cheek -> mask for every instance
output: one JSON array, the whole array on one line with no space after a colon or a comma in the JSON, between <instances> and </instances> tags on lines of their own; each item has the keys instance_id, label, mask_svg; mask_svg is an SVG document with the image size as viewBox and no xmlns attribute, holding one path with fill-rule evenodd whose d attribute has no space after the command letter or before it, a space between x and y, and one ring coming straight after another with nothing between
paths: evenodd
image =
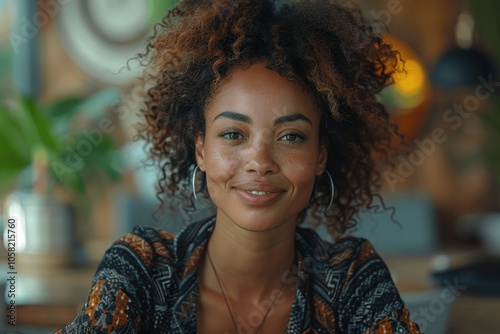
<instances>
[{"instance_id":1,"label":"cheek","mask_svg":"<svg viewBox=\"0 0 500 334\"><path fill-rule=\"evenodd\" d=\"M238 158L236 154L223 150L214 150L207 152L206 167L207 186L211 197L213 198L217 196L219 189L224 188L228 180L229 180L237 173L239 166Z\"/></svg>"},{"instance_id":2,"label":"cheek","mask_svg":"<svg viewBox=\"0 0 500 334\"><path fill-rule=\"evenodd\" d=\"M316 177L317 166L317 162L318 156L313 154L298 154L294 155L291 155L284 160L284 166L283 170L286 171L287 178L294 184L296 188L300 188L302 191L306 191L312 190ZM303 195L309 195L308 193Z\"/></svg>"}]
</instances>

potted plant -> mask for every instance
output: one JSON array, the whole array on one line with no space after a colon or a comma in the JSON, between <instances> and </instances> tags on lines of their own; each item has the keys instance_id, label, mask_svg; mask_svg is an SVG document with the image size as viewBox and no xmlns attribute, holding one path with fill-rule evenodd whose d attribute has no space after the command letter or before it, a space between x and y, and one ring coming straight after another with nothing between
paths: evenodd
<instances>
[{"instance_id":1,"label":"potted plant","mask_svg":"<svg viewBox=\"0 0 500 334\"><path fill-rule=\"evenodd\" d=\"M77 222L85 221L89 211L89 200L86 190L89 184L100 184L103 178L115 181L121 177L120 167L121 161L120 152L112 137L117 125L105 113L119 98L118 90L102 90L88 98L74 97L60 99L49 105L44 105L33 99L24 97L0 101L0 194L5 195L4 212L4 221L15 221L16 225L17 250L19 254L36 254L38 263L41 256L46 255L45 260L59 263L72 260L72 251L84 228L78 228ZM4 229L4 242L6 238L7 229Z\"/></svg>"}]
</instances>

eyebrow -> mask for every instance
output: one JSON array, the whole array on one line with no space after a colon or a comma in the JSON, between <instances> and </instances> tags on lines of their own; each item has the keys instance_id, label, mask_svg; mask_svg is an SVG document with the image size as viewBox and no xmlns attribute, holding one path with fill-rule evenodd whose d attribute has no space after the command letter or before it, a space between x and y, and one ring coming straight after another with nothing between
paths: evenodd
<instances>
[{"instance_id":1,"label":"eyebrow","mask_svg":"<svg viewBox=\"0 0 500 334\"><path fill-rule=\"evenodd\" d=\"M299 121L303 121L311 125L312 127L312 123L307 117L300 113L292 113L294 114L290 114L284 115L279 117L274 120L273 125L276 126L291 122Z\"/></svg>"},{"instance_id":2,"label":"eyebrow","mask_svg":"<svg viewBox=\"0 0 500 334\"><path fill-rule=\"evenodd\" d=\"M292 113L294 114L289 114L281 116L277 118L273 121L273 126L278 126L287 123L298 121L304 121L312 126L312 123L307 117L300 113ZM216 116L213 120L212 123L219 118L226 118L241 122L248 124L252 124L252 119L248 116L237 112L231 111L224 111Z\"/></svg>"},{"instance_id":3,"label":"eyebrow","mask_svg":"<svg viewBox=\"0 0 500 334\"><path fill-rule=\"evenodd\" d=\"M219 118L226 118L245 123L249 124L253 124L251 118L243 114L237 112L229 111L224 111L216 116L213 120L212 123Z\"/></svg>"}]
</instances>

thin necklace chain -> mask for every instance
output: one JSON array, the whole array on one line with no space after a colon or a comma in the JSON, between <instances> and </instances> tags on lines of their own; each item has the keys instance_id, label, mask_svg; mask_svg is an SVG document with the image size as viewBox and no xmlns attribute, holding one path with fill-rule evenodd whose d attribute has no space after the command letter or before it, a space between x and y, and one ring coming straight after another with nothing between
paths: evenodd
<instances>
[{"instance_id":1,"label":"thin necklace chain","mask_svg":"<svg viewBox=\"0 0 500 334\"><path fill-rule=\"evenodd\" d=\"M234 316L229 304L227 297L225 293L222 285L221 280L216 270L212 259L209 251L207 246L207 253L211 267L215 275L218 284L222 294L227 308L231 318L235 331L239 334L238 327ZM260 333L265 322L278 297L281 293L290 274L291 270L288 270L287 276L283 281L280 287L279 291L275 296L269 308L263 318L259 326L254 333L256 334Z\"/></svg>"}]
</instances>

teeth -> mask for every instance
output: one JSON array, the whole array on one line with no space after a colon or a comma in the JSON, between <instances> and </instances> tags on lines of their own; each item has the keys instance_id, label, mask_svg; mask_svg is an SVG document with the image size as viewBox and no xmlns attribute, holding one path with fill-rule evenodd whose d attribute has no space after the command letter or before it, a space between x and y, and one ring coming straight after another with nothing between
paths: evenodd
<instances>
[{"instance_id":1,"label":"teeth","mask_svg":"<svg viewBox=\"0 0 500 334\"><path fill-rule=\"evenodd\" d=\"M261 196L266 194L268 192L260 191L249 191L250 194L257 195Z\"/></svg>"}]
</instances>

